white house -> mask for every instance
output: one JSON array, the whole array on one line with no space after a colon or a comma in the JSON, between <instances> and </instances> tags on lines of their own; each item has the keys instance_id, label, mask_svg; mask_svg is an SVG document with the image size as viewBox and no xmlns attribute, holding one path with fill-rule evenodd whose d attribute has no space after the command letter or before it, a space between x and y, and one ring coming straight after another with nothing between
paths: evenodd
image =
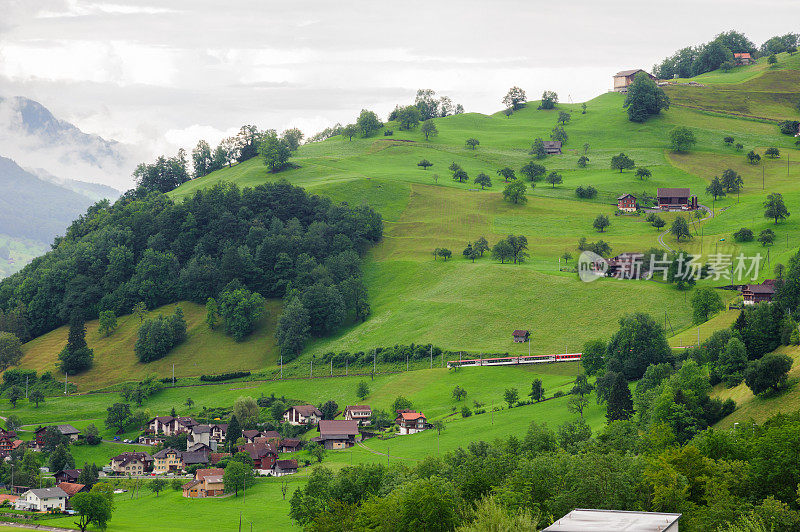
<instances>
[{"instance_id":1,"label":"white house","mask_svg":"<svg viewBox=\"0 0 800 532\"><path fill-rule=\"evenodd\" d=\"M66 492L57 487L49 488L31 489L21 494L15 503L15 510L34 511L46 511L55 509L60 511L64 511L69 498Z\"/></svg>"},{"instance_id":2,"label":"white house","mask_svg":"<svg viewBox=\"0 0 800 532\"><path fill-rule=\"evenodd\" d=\"M298 425L317 424L322 417L321 411L316 407L312 405L296 405L287 409L283 416L285 421L292 425Z\"/></svg>"}]
</instances>

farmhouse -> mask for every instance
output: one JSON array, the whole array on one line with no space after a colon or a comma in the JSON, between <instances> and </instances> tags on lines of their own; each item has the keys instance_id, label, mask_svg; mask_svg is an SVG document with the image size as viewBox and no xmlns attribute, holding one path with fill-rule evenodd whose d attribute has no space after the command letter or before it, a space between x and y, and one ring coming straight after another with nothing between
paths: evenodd
<instances>
[{"instance_id":1,"label":"farmhouse","mask_svg":"<svg viewBox=\"0 0 800 532\"><path fill-rule=\"evenodd\" d=\"M743 285L741 289L744 305L752 305L764 302L770 302L775 294L776 288L775 284L776 280L772 279L766 279L763 283L759 284Z\"/></svg>"},{"instance_id":2,"label":"farmhouse","mask_svg":"<svg viewBox=\"0 0 800 532\"><path fill-rule=\"evenodd\" d=\"M350 405L345 408L344 415L345 420L354 420L360 425L369 423L372 413L370 406L366 405Z\"/></svg>"},{"instance_id":3,"label":"farmhouse","mask_svg":"<svg viewBox=\"0 0 800 532\"><path fill-rule=\"evenodd\" d=\"M513 338L514 343L523 343L529 340L530 334L528 330L516 330L512 332Z\"/></svg>"},{"instance_id":4,"label":"farmhouse","mask_svg":"<svg viewBox=\"0 0 800 532\"><path fill-rule=\"evenodd\" d=\"M32 511L43 511L56 510L65 511L68 495L60 488L54 487L52 488L30 489L21 494L15 503L15 510Z\"/></svg>"},{"instance_id":5,"label":"farmhouse","mask_svg":"<svg viewBox=\"0 0 800 532\"><path fill-rule=\"evenodd\" d=\"M737 65L749 65L755 62L754 60L749 52L738 52L733 54L734 56L734 63Z\"/></svg>"},{"instance_id":6,"label":"farmhouse","mask_svg":"<svg viewBox=\"0 0 800 532\"><path fill-rule=\"evenodd\" d=\"M280 452L284 453L288 453L295 452L299 450L301 445L301 440L294 438L287 438L280 441L279 448Z\"/></svg>"},{"instance_id":7,"label":"farmhouse","mask_svg":"<svg viewBox=\"0 0 800 532\"><path fill-rule=\"evenodd\" d=\"M163 473L180 471L184 469L181 451L172 448L168 448L160 451L153 455L153 473Z\"/></svg>"},{"instance_id":8,"label":"farmhouse","mask_svg":"<svg viewBox=\"0 0 800 532\"><path fill-rule=\"evenodd\" d=\"M627 530L641 532L679 532L678 523L682 514L609 510L575 509L542 531L545 532L606 531Z\"/></svg>"},{"instance_id":9,"label":"farmhouse","mask_svg":"<svg viewBox=\"0 0 800 532\"><path fill-rule=\"evenodd\" d=\"M319 427L320 436L311 440L317 441L324 445L325 449L344 449L353 446L356 438L359 434L358 425L358 421L354 420L320 420Z\"/></svg>"},{"instance_id":10,"label":"farmhouse","mask_svg":"<svg viewBox=\"0 0 800 532\"><path fill-rule=\"evenodd\" d=\"M657 188L657 201L659 209L668 210L693 210L698 208L697 197L691 194L689 188Z\"/></svg>"},{"instance_id":11,"label":"farmhouse","mask_svg":"<svg viewBox=\"0 0 800 532\"><path fill-rule=\"evenodd\" d=\"M110 464L112 472L120 474L140 475L152 469L154 460L147 452L125 452L112 458Z\"/></svg>"},{"instance_id":12,"label":"farmhouse","mask_svg":"<svg viewBox=\"0 0 800 532\"><path fill-rule=\"evenodd\" d=\"M319 422L322 416L321 411L316 407L312 405L297 405L289 408L284 414L284 418L290 425L300 425L315 424Z\"/></svg>"},{"instance_id":13,"label":"farmhouse","mask_svg":"<svg viewBox=\"0 0 800 532\"><path fill-rule=\"evenodd\" d=\"M427 422L424 414L417 412L406 412L399 412L395 422L398 426L399 434L404 435L414 434L430 428L430 426Z\"/></svg>"},{"instance_id":14,"label":"farmhouse","mask_svg":"<svg viewBox=\"0 0 800 532\"><path fill-rule=\"evenodd\" d=\"M53 426L60 434L69 438L71 442L77 441L79 436L81 433L78 429L71 425L67 424ZM49 426L41 426L35 432L35 436L36 446L40 448L44 446L44 438L48 428L52 428Z\"/></svg>"},{"instance_id":15,"label":"farmhouse","mask_svg":"<svg viewBox=\"0 0 800 532\"><path fill-rule=\"evenodd\" d=\"M277 447L270 443L249 443L238 446L238 451L247 453L253 461L253 468L257 470L262 474L269 474L278 456Z\"/></svg>"},{"instance_id":16,"label":"farmhouse","mask_svg":"<svg viewBox=\"0 0 800 532\"><path fill-rule=\"evenodd\" d=\"M77 482L82 470L80 469L69 469L65 470L61 470L55 473L54 477L57 483L65 482L72 483Z\"/></svg>"},{"instance_id":17,"label":"farmhouse","mask_svg":"<svg viewBox=\"0 0 800 532\"><path fill-rule=\"evenodd\" d=\"M9 456L12 451L24 443L23 440L17 439L15 435L13 437L7 434L15 434L12 432L0 436L0 457L4 457Z\"/></svg>"},{"instance_id":18,"label":"farmhouse","mask_svg":"<svg viewBox=\"0 0 800 532\"><path fill-rule=\"evenodd\" d=\"M546 154L551 155L556 155L562 153L562 141L543 141L544 150Z\"/></svg>"},{"instance_id":19,"label":"farmhouse","mask_svg":"<svg viewBox=\"0 0 800 532\"><path fill-rule=\"evenodd\" d=\"M642 278L644 271L644 254L636 252L625 252L607 260L607 265L606 276L624 279L638 279Z\"/></svg>"},{"instance_id":20,"label":"farmhouse","mask_svg":"<svg viewBox=\"0 0 800 532\"><path fill-rule=\"evenodd\" d=\"M635 212L638 208L636 199L632 194L626 193L619 197L618 198L618 210L625 212Z\"/></svg>"},{"instance_id":21,"label":"farmhouse","mask_svg":"<svg viewBox=\"0 0 800 532\"><path fill-rule=\"evenodd\" d=\"M298 468L298 464L297 460L293 459L288 459L286 460L280 460L276 461L273 470L273 476L282 476L296 473Z\"/></svg>"},{"instance_id":22,"label":"farmhouse","mask_svg":"<svg viewBox=\"0 0 800 532\"><path fill-rule=\"evenodd\" d=\"M632 84L636 75L640 72L644 72L654 81L656 78L642 69L632 69L618 72L613 77L614 86L613 90L617 92L627 92L627 87Z\"/></svg>"},{"instance_id":23,"label":"farmhouse","mask_svg":"<svg viewBox=\"0 0 800 532\"><path fill-rule=\"evenodd\" d=\"M181 433L190 434L194 426L199 424L189 417L158 416L151 419L148 423L148 427L147 432L153 434L163 434L166 436L170 436Z\"/></svg>"}]
</instances>

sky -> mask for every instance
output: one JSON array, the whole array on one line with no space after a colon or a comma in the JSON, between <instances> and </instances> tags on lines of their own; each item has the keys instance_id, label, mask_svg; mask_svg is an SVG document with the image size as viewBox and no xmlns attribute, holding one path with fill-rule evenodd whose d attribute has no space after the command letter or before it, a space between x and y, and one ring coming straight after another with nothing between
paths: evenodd
<instances>
[{"instance_id":1,"label":"sky","mask_svg":"<svg viewBox=\"0 0 800 532\"><path fill-rule=\"evenodd\" d=\"M534 0L318 1L225 0L0 0L0 96L24 96L41 102L55 114L88 132L135 146L138 157L145 159L183 147L191 149L201 137L214 144L246 123L279 130L298 126L307 136L338 122L351 123L363 107L373 110L383 117L397 104L412 103L417 88L429 88L465 106L467 112L498 112L503 94L514 84L523 88L530 99L537 99L543 90L555 90L563 101L586 101L610 89L614 72L632 68L647 68L682 47L709 41L719 32L734 29L744 32L758 45L771 36L799 30L800 4L797 0L682 0L653 2L649 0L563 0L559 2Z\"/></svg>"}]
</instances>

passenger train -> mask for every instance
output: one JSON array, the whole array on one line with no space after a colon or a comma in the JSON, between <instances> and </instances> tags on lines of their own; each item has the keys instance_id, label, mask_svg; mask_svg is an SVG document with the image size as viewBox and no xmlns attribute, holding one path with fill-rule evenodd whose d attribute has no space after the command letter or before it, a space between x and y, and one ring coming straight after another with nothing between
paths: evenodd
<instances>
[{"instance_id":1,"label":"passenger train","mask_svg":"<svg viewBox=\"0 0 800 532\"><path fill-rule=\"evenodd\" d=\"M581 360L581 353L566 353L564 354L516 356L493 358L483 358L475 359L453 360L447 362L447 367L496 366L507 365L545 363L579 361Z\"/></svg>"}]
</instances>

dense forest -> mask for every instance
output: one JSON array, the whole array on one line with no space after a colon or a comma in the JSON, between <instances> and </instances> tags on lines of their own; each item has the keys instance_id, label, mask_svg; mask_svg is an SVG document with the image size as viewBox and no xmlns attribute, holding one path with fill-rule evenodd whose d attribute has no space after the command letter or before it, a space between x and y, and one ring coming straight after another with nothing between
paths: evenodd
<instances>
[{"instance_id":1,"label":"dense forest","mask_svg":"<svg viewBox=\"0 0 800 532\"><path fill-rule=\"evenodd\" d=\"M51 251L38 258L20 272L0 282L0 325L24 340L43 334L69 321L73 313L90 320L103 311L112 311L117 315L129 313L141 301L150 309L183 299L201 303L218 296L232 283L269 297L301 301L308 316L308 327L298 333L323 335L349 319L364 318L369 311L360 272L361 256L370 245L381 239L383 227L381 216L367 206L350 206L305 193L304 189L280 181L242 190L228 183L200 191L178 204L159 192L140 187L128 192L115 203L99 202L69 226L64 237L57 239Z\"/></svg>"}]
</instances>

